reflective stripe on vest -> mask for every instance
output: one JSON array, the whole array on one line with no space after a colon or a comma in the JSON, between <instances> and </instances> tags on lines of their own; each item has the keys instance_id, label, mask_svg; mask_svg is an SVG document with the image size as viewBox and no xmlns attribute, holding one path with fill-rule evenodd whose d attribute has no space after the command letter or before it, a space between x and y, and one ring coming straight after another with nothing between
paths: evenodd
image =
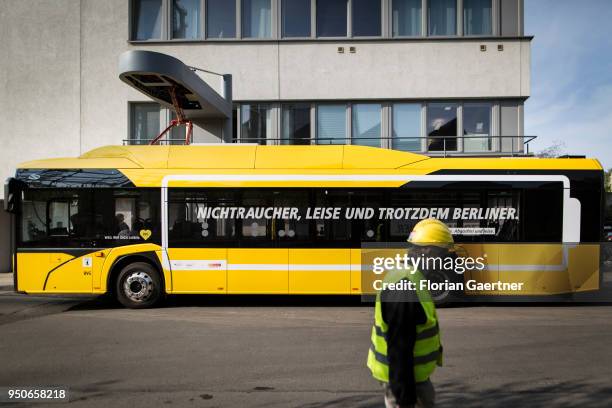
<instances>
[{"instance_id":1,"label":"reflective stripe on vest","mask_svg":"<svg viewBox=\"0 0 612 408\"><path fill-rule=\"evenodd\" d=\"M425 382L434 371L437 365L441 365L443 356L438 322L434 303L427 291L422 291L417 289L416 294L427 318L425 323L416 326L416 335L413 359L415 378L416 382ZM369 351L367 364L375 378L380 381L389 382L389 365L387 355L386 331L388 327L382 316L381 302L379 293L376 300L375 313L375 323L372 329L371 338L371 345ZM403 279L408 279L416 283L416 287L419 287L418 281L424 279L420 272L416 270L413 274L409 272L399 273L394 271L388 273L385 278L385 282L398 282Z\"/></svg>"}]
</instances>

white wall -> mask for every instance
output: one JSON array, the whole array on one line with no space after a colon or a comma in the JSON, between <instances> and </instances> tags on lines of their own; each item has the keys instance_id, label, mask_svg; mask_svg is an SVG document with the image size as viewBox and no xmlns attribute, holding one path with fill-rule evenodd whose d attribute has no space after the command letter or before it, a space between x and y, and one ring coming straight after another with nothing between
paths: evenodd
<instances>
[{"instance_id":1,"label":"white wall","mask_svg":"<svg viewBox=\"0 0 612 408\"><path fill-rule=\"evenodd\" d=\"M79 0L2 0L0 4L0 121L2 128L0 135L0 195L3 191L4 179L14 173L15 166L22 161L46 157L74 156L80 153L80 115L79 98L80 92L79 69Z\"/></svg>"}]
</instances>

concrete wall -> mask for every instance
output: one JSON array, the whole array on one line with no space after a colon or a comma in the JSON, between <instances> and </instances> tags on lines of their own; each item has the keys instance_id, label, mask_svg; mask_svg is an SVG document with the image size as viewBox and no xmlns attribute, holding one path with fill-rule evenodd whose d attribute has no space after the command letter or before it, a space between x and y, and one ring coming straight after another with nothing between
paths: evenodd
<instances>
[{"instance_id":1,"label":"concrete wall","mask_svg":"<svg viewBox=\"0 0 612 408\"><path fill-rule=\"evenodd\" d=\"M20 162L37 158L69 156L78 155L81 150L80 125L80 83L79 79L80 65L80 17L79 0L2 0L0 5L0 121L3 127L1 138L0 161L0 194L2 194L4 179L14 173L15 166Z\"/></svg>"}]
</instances>

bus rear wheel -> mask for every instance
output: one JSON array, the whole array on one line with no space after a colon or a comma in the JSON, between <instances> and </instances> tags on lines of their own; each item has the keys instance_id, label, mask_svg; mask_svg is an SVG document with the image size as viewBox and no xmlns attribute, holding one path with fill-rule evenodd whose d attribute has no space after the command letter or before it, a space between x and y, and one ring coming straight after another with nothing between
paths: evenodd
<instances>
[{"instance_id":1,"label":"bus rear wheel","mask_svg":"<svg viewBox=\"0 0 612 408\"><path fill-rule=\"evenodd\" d=\"M135 309L148 308L153 306L161 300L162 296L162 286L160 274L154 267L145 262L135 262L124 267L120 272L116 281L116 296L118 301L126 307Z\"/></svg>"},{"instance_id":2,"label":"bus rear wheel","mask_svg":"<svg viewBox=\"0 0 612 408\"><path fill-rule=\"evenodd\" d=\"M430 295L436 306L441 307L451 306L452 305L461 298L463 291L457 290L450 290L446 288L439 290L430 290ZM458 283L462 281L462 276L454 272L447 272L434 270L427 273L425 276L430 282L444 285L443 284L447 282L454 283Z\"/></svg>"}]
</instances>

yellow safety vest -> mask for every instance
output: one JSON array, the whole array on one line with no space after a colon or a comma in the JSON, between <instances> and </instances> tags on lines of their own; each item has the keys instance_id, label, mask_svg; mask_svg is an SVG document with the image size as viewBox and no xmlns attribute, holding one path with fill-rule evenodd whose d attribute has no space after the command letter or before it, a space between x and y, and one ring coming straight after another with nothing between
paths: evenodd
<instances>
[{"instance_id":1,"label":"yellow safety vest","mask_svg":"<svg viewBox=\"0 0 612 408\"><path fill-rule=\"evenodd\" d=\"M419 290L419 281L425 278L418 270L413 274L408 271L399 272L391 271L385 276L385 282L396 283L403 279L407 279L415 283L417 289L416 293L427 319L425 323L416 326L416 339L414 347L414 374L416 383L427 381L437 366L442 366L442 348L435 306L427 290ZM371 335L371 345L369 350L367 364L374 378L383 382L389 383L389 365L387 357L387 348L386 335L388 327L382 316L380 291L377 296L375 308L375 321Z\"/></svg>"}]
</instances>

